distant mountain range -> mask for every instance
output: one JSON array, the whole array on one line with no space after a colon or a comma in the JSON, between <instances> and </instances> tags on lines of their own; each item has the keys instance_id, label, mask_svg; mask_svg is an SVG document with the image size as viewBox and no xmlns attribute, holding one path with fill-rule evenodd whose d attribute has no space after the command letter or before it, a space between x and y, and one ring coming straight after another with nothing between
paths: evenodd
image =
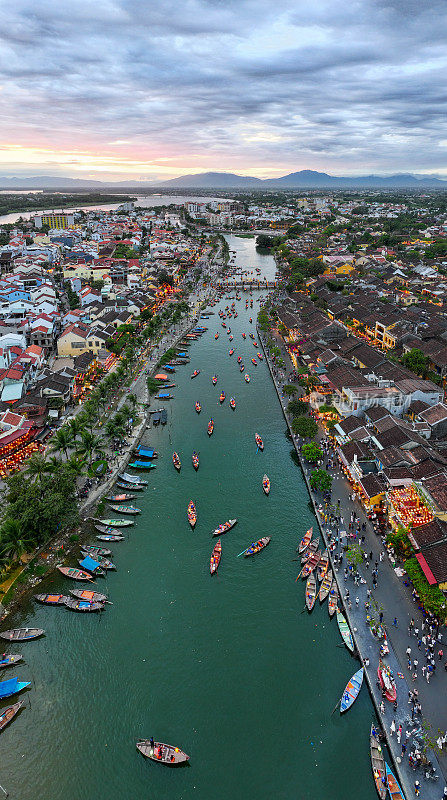
<instances>
[{"instance_id":1,"label":"distant mountain range","mask_svg":"<svg viewBox=\"0 0 447 800\"><path fill-rule=\"evenodd\" d=\"M182 176L164 181L128 181L110 182L53 176L46 176L23 178L13 177L9 178L0 176L0 189L99 189L155 189L160 188L205 189L284 189L331 189L386 188L419 189L430 188L447 189L447 180L431 177L417 176L410 174L397 174L390 176L371 175L359 177L332 176L328 174L311 170L302 170L277 178L263 179L223 172L209 172Z\"/></svg>"}]
</instances>

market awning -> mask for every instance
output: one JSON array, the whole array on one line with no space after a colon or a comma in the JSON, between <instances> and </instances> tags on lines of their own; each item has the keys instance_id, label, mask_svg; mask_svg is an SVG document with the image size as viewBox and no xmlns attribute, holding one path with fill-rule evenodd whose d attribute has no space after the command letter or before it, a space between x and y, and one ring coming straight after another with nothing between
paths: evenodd
<instances>
[{"instance_id":1,"label":"market awning","mask_svg":"<svg viewBox=\"0 0 447 800\"><path fill-rule=\"evenodd\" d=\"M422 570L430 585L436 585L437 582L424 557L421 553L416 554L416 558Z\"/></svg>"}]
</instances>

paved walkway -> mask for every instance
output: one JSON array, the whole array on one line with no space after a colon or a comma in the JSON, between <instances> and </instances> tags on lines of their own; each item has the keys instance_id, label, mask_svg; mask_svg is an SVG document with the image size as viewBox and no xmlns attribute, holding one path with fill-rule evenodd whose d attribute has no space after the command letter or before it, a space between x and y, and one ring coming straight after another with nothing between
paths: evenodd
<instances>
[{"instance_id":1,"label":"paved walkway","mask_svg":"<svg viewBox=\"0 0 447 800\"><path fill-rule=\"evenodd\" d=\"M441 800L444 786L444 778L441 767L432 751L427 754L440 777L438 781L426 780L421 769L414 771L409 767L407 758L402 759L402 750L395 737L391 737L389 727L394 718L397 729L401 722L403 730L402 743L407 732L416 731L420 724L411 724L411 707L408 703L409 691L417 687L424 717L432 724L431 739L437 739L438 727L445 731L447 712L444 699L447 676L444 670L437 670L430 687L420 678L414 683L408 680L407 657L404 650L410 645L412 649L412 658L419 658L419 675L423 659L417 648L417 639L408 637L407 626L412 617L421 631L421 614L416 609L409 592L397 576L387 558L379 566L378 587L373 596L384 609L384 616L390 653L385 657L396 678L398 707L396 712L387 700L384 714L380 713L381 693L377 686L377 670L379 655L379 642L372 634L366 622L365 604L371 580L370 572L362 566L359 570L365 582L356 587L351 577L345 582L343 569L335 572L342 598L349 589L351 605L345 609L358 650L363 660L369 659L369 665L364 669L373 700L387 736L388 745L403 788L408 798L414 797L414 781L419 779L421 786L421 797L425 800ZM340 498L340 506L347 530L352 508L367 526L364 548L379 560L379 554L383 549L380 538L375 534L359 503L353 504L350 499L351 488L342 475L335 474L332 494L334 503ZM285 377L294 368L282 346L286 368L280 371L276 370L267 356L268 351L262 335L258 329L259 335L286 420L291 425L286 409L289 398L285 398L282 393ZM314 495L308 484L309 491L322 534L325 539L327 526L317 508ZM306 483L312 469L302 462L298 441L292 436L303 470ZM412 734L407 745L407 755L412 748ZM398 628L391 625L396 616L398 620ZM444 767L445 758L443 753L440 757ZM280 375L274 376L273 369ZM358 608L355 601L359 597Z\"/></svg>"}]
</instances>

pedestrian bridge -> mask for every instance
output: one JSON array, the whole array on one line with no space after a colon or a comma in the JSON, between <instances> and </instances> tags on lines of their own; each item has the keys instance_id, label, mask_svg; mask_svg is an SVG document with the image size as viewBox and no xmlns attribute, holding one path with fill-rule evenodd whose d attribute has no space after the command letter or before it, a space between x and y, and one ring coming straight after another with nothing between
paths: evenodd
<instances>
[{"instance_id":1,"label":"pedestrian bridge","mask_svg":"<svg viewBox=\"0 0 447 800\"><path fill-rule=\"evenodd\" d=\"M277 281L271 280L261 279L255 278L242 280L240 279L227 279L218 281L217 286L226 290L233 289L250 290L264 290L277 288L278 284Z\"/></svg>"}]
</instances>

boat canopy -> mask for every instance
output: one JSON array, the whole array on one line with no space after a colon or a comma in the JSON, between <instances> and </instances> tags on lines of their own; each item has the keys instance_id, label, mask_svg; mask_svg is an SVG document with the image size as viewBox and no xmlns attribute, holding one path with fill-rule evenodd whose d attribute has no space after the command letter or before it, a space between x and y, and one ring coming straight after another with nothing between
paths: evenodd
<instances>
[{"instance_id":1,"label":"boat canopy","mask_svg":"<svg viewBox=\"0 0 447 800\"><path fill-rule=\"evenodd\" d=\"M156 452L152 449L147 449L140 446L140 447L137 448L137 451L138 455L148 458L152 458L154 456L154 452Z\"/></svg>"},{"instance_id":2,"label":"boat canopy","mask_svg":"<svg viewBox=\"0 0 447 800\"><path fill-rule=\"evenodd\" d=\"M80 563L81 568L85 569L88 571L94 571L98 568L100 567L100 563L96 561L89 556L86 556Z\"/></svg>"},{"instance_id":3,"label":"boat canopy","mask_svg":"<svg viewBox=\"0 0 447 800\"><path fill-rule=\"evenodd\" d=\"M160 373L156 375L155 374L155 379L158 380L164 381L168 379L168 376L165 374Z\"/></svg>"},{"instance_id":4,"label":"boat canopy","mask_svg":"<svg viewBox=\"0 0 447 800\"><path fill-rule=\"evenodd\" d=\"M135 468L140 468L151 469L156 467L156 465L151 463L139 461L140 460L136 460L132 462L130 466L134 467ZM144 453L140 453L140 455L144 455Z\"/></svg>"},{"instance_id":5,"label":"boat canopy","mask_svg":"<svg viewBox=\"0 0 447 800\"><path fill-rule=\"evenodd\" d=\"M19 682L17 677L0 682L0 699L8 697L13 694L18 693L27 683L23 684Z\"/></svg>"}]
</instances>

